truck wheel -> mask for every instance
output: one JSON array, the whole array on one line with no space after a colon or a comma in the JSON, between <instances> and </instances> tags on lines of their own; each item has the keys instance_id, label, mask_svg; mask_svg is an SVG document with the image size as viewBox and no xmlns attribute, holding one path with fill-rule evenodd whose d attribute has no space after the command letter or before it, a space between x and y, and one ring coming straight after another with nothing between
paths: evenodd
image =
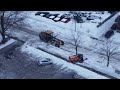
<instances>
[{"instance_id":1,"label":"truck wheel","mask_svg":"<svg viewBox=\"0 0 120 90\"><path fill-rule=\"evenodd\" d=\"M55 46L59 48L60 46L61 45L55 44Z\"/></svg>"},{"instance_id":2,"label":"truck wheel","mask_svg":"<svg viewBox=\"0 0 120 90\"><path fill-rule=\"evenodd\" d=\"M61 45L64 45L64 43L65 42L61 41Z\"/></svg>"},{"instance_id":3,"label":"truck wheel","mask_svg":"<svg viewBox=\"0 0 120 90\"><path fill-rule=\"evenodd\" d=\"M84 60L82 59L78 62L83 63Z\"/></svg>"}]
</instances>

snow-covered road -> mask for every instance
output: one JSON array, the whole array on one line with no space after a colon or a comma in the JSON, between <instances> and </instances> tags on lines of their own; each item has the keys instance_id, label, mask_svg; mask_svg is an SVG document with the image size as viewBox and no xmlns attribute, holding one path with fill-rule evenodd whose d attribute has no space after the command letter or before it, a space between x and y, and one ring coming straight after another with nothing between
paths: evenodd
<instances>
[{"instance_id":1,"label":"snow-covered road","mask_svg":"<svg viewBox=\"0 0 120 90\"><path fill-rule=\"evenodd\" d=\"M73 64L65 61L61 59L49 54L34 48L28 45L24 45L21 50L23 52L27 52L25 53L31 54L31 56L39 58L37 57L44 57L42 56L46 57L51 58L55 64L62 65L64 66L62 67L66 67L70 69L74 70L81 76L88 79L110 79L106 77L98 74L96 73L81 67Z\"/></svg>"}]
</instances>

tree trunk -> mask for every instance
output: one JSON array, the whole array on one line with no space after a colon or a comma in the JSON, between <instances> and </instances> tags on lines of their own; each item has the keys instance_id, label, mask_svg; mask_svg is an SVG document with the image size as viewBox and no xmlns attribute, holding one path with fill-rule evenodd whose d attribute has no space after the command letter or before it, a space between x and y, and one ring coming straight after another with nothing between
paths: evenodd
<instances>
[{"instance_id":1,"label":"tree trunk","mask_svg":"<svg viewBox=\"0 0 120 90\"><path fill-rule=\"evenodd\" d=\"M4 21L4 11L1 16L1 33L2 39L1 43L3 43L4 45L5 41L5 34Z\"/></svg>"},{"instance_id":2,"label":"tree trunk","mask_svg":"<svg viewBox=\"0 0 120 90\"><path fill-rule=\"evenodd\" d=\"M5 33L3 32L1 33L2 39L1 43L4 44L6 40L5 39Z\"/></svg>"},{"instance_id":3,"label":"tree trunk","mask_svg":"<svg viewBox=\"0 0 120 90\"><path fill-rule=\"evenodd\" d=\"M77 51L78 51L77 48L78 50L77 45L75 48L76 52L76 56L78 54Z\"/></svg>"},{"instance_id":4,"label":"tree trunk","mask_svg":"<svg viewBox=\"0 0 120 90\"><path fill-rule=\"evenodd\" d=\"M109 65L109 60L110 60L108 56L107 63L107 68Z\"/></svg>"},{"instance_id":5,"label":"tree trunk","mask_svg":"<svg viewBox=\"0 0 120 90\"><path fill-rule=\"evenodd\" d=\"M75 22L75 33L76 31L76 20Z\"/></svg>"}]
</instances>

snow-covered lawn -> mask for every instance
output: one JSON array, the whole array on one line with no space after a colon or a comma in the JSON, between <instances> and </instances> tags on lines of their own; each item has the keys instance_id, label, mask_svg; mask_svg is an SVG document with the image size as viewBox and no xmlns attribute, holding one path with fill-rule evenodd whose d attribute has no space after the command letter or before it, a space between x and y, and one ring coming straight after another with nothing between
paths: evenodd
<instances>
[{"instance_id":1,"label":"snow-covered lawn","mask_svg":"<svg viewBox=\"0 0 120 90\"><path fill-rule=\"evenodd\" d=\"M109 79L103 76L88 70L73 64L65 61L54 56L39 50L27 45L24 45L21 50L23 52L29 54L31 54L31 57L39 58L40 57L46 57L47 59L47 57L52 59L55 64L62 65L63 68L66 67L70 69L75 70L79 75L84 77L88 79Z\"/></svg>"}]
</instances>

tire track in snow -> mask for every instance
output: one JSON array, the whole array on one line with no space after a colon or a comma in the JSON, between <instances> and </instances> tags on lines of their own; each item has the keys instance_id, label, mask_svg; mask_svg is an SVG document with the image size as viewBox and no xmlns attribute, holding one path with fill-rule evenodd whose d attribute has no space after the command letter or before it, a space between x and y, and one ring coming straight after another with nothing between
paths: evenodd
<instances>
[{"instance_id":1,"label":"tire track in snow","mask_svg":"<svg viewBox=\"0 0 120 90\"><path fill-rule=\"evenodd\" d=\"M84 68L88 69L101 75L107 76L108 77L112 79L118 79L114 77L107 74L101 72L89 67L82 65L76 63L76 65L78 65ZM67 61L68 63L67 59L61 56L56 54L56 55L46 51L43 49L41 49L41 50L46 52L50 54L60 58ZM38 36L38 34L35 34L31 33L31 29L29 32L27 30L30 30L28 29L22 31L26 32L27 31L28 34L29 33L33 35ZM84 47L85 50L92 51L92 49L89 49ZM60 48L63 50L67 51L69 51L64 48ZM64 42L68 44L75 45L70 43L68 43L70 42ZM100 55L101 55L101 53L95 52L96 53ZM81 48L80 46L79 48ZM39 47L38 49L40 49ZM71 52L70 50L69 52ZM25 28L24 27L24 29L25 29ZM33 30L33 32L34 32L34 31Z\"/></svg>"},{"instance_id":2,"label":"tire track in snow","mask_svg":"<svg viewBox=\"0 0 120 90\"><path fill-rule=\"evenodd\" d=\"M29 33L33 35L38 36L39 35L38 32L36 32L32 30L26 29L28 28L22 28L24 29L20 29L23 30L25 32ZM82 66L94 71L95 71L102 74L103 75L108 75L106 74L105 74L92 68L85 66L82 65ZM83 48L87 50L89 51L91 51L93 50L85 47ZM96 52L94 52L100 55L104 55L103 54ZM114 78L112 79L117 79L115 77L109 76L108 77ZM60 48L67 51L69 50L63 49L65 48ZM64 42L70 44L72 43L67 42ZM62 59L65 60L65 58ZM58 56L60 57L59 54ZM79 48L81 48L80 46ZM72 45L73 45L74 44L72 44ZM69 51L69 52L70 52L71 51Z\"/></svg>"},{"instance_id":3,"label":"tire track in snow","mask_svg":"<svg viewBox=\"0 0 120 90\"><path fill-rule=\"evenodd\" d=\"M78 66L82 67L91 71L103 76L113 79L117 79L117 78L109 75L101 72L89 67L85 66L75 63L72 63ZM38 49L52 55L56 57L64 60L68 62L69 62L67 59L57 54L52 54L54 53L49 52L46 50L42 48L38 47L37 49Z\"/></svg>"}]
</instances>

